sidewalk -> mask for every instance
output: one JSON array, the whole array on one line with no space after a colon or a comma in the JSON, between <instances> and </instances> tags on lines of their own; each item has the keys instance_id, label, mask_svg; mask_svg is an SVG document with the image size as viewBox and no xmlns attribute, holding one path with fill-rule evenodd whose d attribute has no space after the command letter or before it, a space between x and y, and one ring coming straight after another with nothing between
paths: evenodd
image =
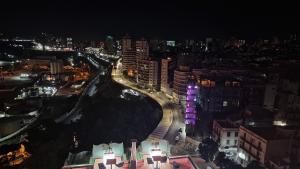
<instances>
[{"instance_id":1,"label":"sidewalk","mask_svg":"<svg viewBox=\"0 0 300 169\"><path fill-rule=\"evenodd\" d=\"M164 138L168 131L173 121L173 113L170 109L166 108L164 108L164 105L170 100L165 100L155 93L151 94L144 90L140 89L137 88L135 83L131 82L123 77L118 70L113 70L112 73L112 79L116 82L123 85L133 89L150 97L159 103L162 108L163 112L163 116L160 122L154 131L148 136L147 140L152 141L158 141Z\"/></svg>"}]
</instances>

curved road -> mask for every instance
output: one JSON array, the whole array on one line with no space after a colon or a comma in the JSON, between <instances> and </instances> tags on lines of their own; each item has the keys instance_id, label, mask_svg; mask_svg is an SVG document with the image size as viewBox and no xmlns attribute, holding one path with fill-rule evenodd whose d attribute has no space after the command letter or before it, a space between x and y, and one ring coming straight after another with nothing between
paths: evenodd
<instances>
[{"instance_id":1,"label":"curved road","mask_svg":"<svg viewBox=\"0 0 300 169\"><path fill-rule=\"evenodd\" d=\"M140 92L152 98L158 102L162 107L163 111L163 117L162 119L154 131L149 135L147 140L158 140L163 139L167 140L170 144L175 144L175 138L178 134L178 129L181 128L185 131L185 126L181 112L181 110L180 106L174 103L170 100L164 95L159 92L152 93L148 93L147 91L137 88L135 83L132 82L124 78L123 76L118 69L114 69L112 72L112 77L114 81L128 87ZM181 139L184 140L185 138L185 133L181 133Z\"/></svg>"}]
</instances>

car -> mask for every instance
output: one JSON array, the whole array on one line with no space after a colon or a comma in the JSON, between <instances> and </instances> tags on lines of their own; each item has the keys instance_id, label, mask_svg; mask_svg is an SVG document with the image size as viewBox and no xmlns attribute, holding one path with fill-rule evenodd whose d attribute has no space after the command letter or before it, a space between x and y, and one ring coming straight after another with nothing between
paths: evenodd
<instances>
[{"instance_id":1,"label":"car","mask_svg":"<svg viewBox=\"0 0 300 169\"><path fill-rule=\"evenodd\" d=\"M225 153L226 157L230 157L234 156L234 153L229 151L230 152L227 152Z\"/></svg>"}]
</instances>

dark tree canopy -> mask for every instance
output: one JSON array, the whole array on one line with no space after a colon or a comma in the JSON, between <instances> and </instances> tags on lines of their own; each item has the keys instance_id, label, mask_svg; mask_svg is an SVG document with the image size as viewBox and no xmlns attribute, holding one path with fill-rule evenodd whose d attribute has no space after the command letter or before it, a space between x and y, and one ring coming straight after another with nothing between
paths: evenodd
<instances>
[{"instance_id":1,"label":"dark tree canopy","mask_svg":"<svg viewBox=\"0 0 300 169\"><path fill-rule=\"evenodd\" d=\"M218 150L218 145L215 141L210 138L207 138L203 140L199 145L199 153L200 153L202 158L207 161L213 161Z\"/></svg>"}]
</instances>

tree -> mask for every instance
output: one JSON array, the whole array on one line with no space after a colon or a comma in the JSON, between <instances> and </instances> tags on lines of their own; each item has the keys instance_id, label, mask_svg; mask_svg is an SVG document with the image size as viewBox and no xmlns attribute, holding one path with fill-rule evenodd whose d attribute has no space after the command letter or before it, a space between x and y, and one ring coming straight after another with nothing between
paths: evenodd
<instances>
[{"instance_id":1,"label":"tree","mask_svg":"<svg viewBox=\"0 0 300 169\"><path fill-rule=\"evenodd\" d=\"M214 160L214 163L219 166L224 162L225 158L225 153L223 152L219 152Z\"/></svg>"},{"instance_id":2,"label":"tree","mask_svg":"<svg viewBox=\"0 0 300 169\"><path fill-rule=\"evenodd\" d=\"M213 161L218 150L218 145L215 141L210 138L207 138L203 140L199 145L199 153L200 153L202 158L207 161Z\"/></svg>"},{"instance_id":3,"label":"tree","mask_svg":"<svg viewBox=\"0 0 300 169\"><path fill-rule=\"evenodd\" d=\"M241 166L237 164L231 160L226 158L226 156L224 152L219 152L216 157L214 161L215 164L221 168L219 169L243 169L242 166Z\"/></svg>"}]
</instances>

